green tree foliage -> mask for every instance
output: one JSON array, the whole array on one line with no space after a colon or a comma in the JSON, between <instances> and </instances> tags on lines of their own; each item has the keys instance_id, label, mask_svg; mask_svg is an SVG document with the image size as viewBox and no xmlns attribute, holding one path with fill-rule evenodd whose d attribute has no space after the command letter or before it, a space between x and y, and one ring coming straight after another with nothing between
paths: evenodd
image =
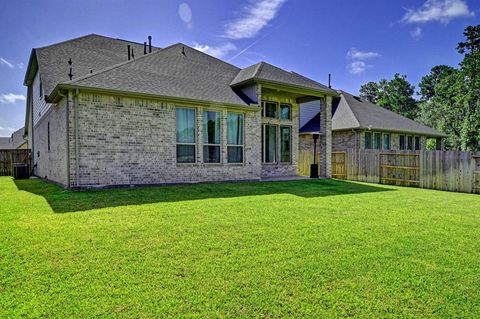
<instances>
[{"instance_id":1,"label":"green tree foliage","mask_svg":"<svg viewBox=\"0 0 480 319\"><path fill-rule=\"evenodd\" d=\"M363 99L368 101L372 103L376 103L379 96L379 87L378 83L371 81L361 86L360 91L360 97Z\"/></svg>"}]
</instances>

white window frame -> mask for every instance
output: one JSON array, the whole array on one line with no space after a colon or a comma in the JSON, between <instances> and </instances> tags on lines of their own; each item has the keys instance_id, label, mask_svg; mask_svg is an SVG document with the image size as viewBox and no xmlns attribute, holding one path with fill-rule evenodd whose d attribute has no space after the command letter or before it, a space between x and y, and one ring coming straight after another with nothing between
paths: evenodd
<instances>
[{"instance_id":1,"label":"white window frame","mask_svg":"<svg viewBox=\"0 0 480 319\"><path fill-rule=\"evenodd\" d=\"M182 165L187 164L196 164L197 162L197 132L198 128L197 121L197 112L198 112L197 108L191 107L180 106L175 108L175 159L176 163ZM194 139L195 139L194 143L178 143L177 138L177 123L176 110L179 109L186 109L193 110L194 112ZM187 145L194 146L194 161L192 162L178 162L178 157L177 153L178 153L177 149L178 145Z\"/></svg>"},{"instance_id":2,"label":"white window frame","mask_svg":"<svg viewBox=\"0 0 480 319\"><path fill-rule=\"evenodd\" d=\"M226 148L227 153L226 160L225 162L228 164L233 165L245 164L245 124L246 118L245 113L241 112L233 112L235 111L229 112L227 110L226 125L226 139L227 139L226 144L227 150ZM229 144L228 141L228 115L229 113L233 114L242 115L243 119L242 140L242 144ZM241 147L242 151L242 161L240 162L229 162L228 159L228 151L229 147Z\"/></svg>"},{"instance_id":3,"label":"white window frame","mask_svg":"<svg viewBox=\"0 0 480 319\"><path fill-rule=\"evenodd\" d=\"M204 109L202 113L202 159L204 164L221 164L222 162L222 139L222 112L218 110L214 109ZM208 112L211 112L218 113L220 122L220 140L219 144L216 144L204 143L205 131L205 122L204 124L205 119L204 114ZM205 159L204 152L204 148L210 146L219 147L219 161L217 162L206 162Z\"/></svg>"}]
</instances>

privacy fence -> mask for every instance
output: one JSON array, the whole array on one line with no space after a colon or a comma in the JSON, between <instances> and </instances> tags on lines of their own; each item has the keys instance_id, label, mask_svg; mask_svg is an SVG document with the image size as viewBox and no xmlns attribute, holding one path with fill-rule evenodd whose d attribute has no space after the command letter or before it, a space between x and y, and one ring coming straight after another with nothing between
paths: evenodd
<instances>
[{"instance_id":1,"label":"privacy fence","mask_svg":"<svg viewBox=\"0 0 480 319\"><path fill-rule=\"evenodd\" d=\"M29 171L31 171L31 166L30 153L31 153L29 149L16 149L14 150L0 150L0 176L9 176L13 175L13 164L20 163L29 164Z\"/></svg>"},{"instance_id":2,"label":"privacy fence","mask_svg":"<svg viewBox=\"0 0 480 319\"><path fill-rule=\"evenodd\" d=\"M393 185L406 186L471 193L480 193L480 153L453 151L417 151L413 152L397 151L365 150L349 149L344 152L332 152L332 177L341 179ZM299 172L309 169L302 167ZM303 167L303 162L298 164Z\"/></svg>"}]
</instances>

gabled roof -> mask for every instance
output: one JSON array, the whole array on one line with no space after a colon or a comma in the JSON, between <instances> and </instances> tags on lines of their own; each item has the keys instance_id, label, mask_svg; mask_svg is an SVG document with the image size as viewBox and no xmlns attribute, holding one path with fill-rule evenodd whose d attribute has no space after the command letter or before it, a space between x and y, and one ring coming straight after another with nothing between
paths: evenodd
<instances>
[{"instance_id":1,"label":"gabled roof","mask_svg":"<svg viewBox=\"0 0 480 319\"><path fill-rule=\"evenodd\" d=\"M355 96L344 91L340 91L340 98L335 98L333 108L335 111L332 117L332 130L336 131L340 130L361 129L366 129L381 130L395 132L416 134L434 137L446 137L444 133L439 132L432 128L412 120ZM312 119L301 128L299 132L318 132L320 128L319 113L317 120Z\"/></svg>"},{"instance_id":2,"label":"gabled roof","mask_svg":"<svg viewBox=\"0 0 480 319\"><path fill-rule=\"evenodd\" d=\"M53 90L58 83L64 82L69 80L68 74L70 70L69 59L72 61L72 72L75 78L89 74L91 70L97 72L108 67L128 60L128 55L127 46L130 45L135 57L141 57L144 51L143 44L108 37L95 34L90 34L81 37L39 48L33 49L25 79L25 85L28 85L33 79L37 66L40 71L44 93L48 96ZM152 52L160 49L152 47Z\"/></svg>"},{"instance_id":3,"label":"gabled roof","mask_svg":"<svg viewBox=\"0 0 480 319\"><path fill-rule=\"evenodd\" d=\"M337 95L336 91L320 83L294 72L289 72L265 62L260 62L258 63L243 69L237 74L230 84L234 87L242 85L254 81L261 81L282 84L302 88L319 91L330 94Z\"/></svg>"},{"instance_id":4,"label":"gabled roof","mask_svg":"<svg viewBox=\"0 0 480 319\"><path fill-rule=\"evenodd\" d=\"M166 97L235 105L248 106L251 101L246 100L231 87L230 82L241 69L183 44L179 43L153 53L114 66L72 81L63 82L65 86L74 86L143 94L148 94Z\"/></svg>"},{"instance_id":5,"label":"gabled roof","mask_svg":"<svg viewBox=\"0 0 480 319\"><path fill-rule=\"evenodd\" d=\"M11 142L11 138L9 137L0 137L0 150L11 149L13 149L13 144Z\"/></svg>"}]
</instances>

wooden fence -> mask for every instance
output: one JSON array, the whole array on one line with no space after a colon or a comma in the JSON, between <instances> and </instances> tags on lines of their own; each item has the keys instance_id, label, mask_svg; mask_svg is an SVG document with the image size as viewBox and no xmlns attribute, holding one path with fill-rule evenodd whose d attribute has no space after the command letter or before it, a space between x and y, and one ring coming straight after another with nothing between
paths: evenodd
<instances>
[{"instance_id":1,"label":"wooden fence","mask_svg":"<svg viewBox=\"0 0 480 319\"><path fill-rule=\"evenodd\" d=\"M30 149L16 149L14 150L0 150L0 176L9 176L13 175L13 163L24 163L29 165L29 171L31 170Z\"/></svg>"},{"instance_id":2,"label":"wooden fence","mask_svg":"<svg viewBox=\"0 0 480 319\"><path fill-rule=\"evenodd\" d=\"M343 152L332 152L332 177L342 179L374 183L435 189L471 193L480 193L480 153L453 151L390 151L349 149ZM308 176L312 157L300 152L301 163L299 160L299 174Z\"/></svg>"}]
</instances>

